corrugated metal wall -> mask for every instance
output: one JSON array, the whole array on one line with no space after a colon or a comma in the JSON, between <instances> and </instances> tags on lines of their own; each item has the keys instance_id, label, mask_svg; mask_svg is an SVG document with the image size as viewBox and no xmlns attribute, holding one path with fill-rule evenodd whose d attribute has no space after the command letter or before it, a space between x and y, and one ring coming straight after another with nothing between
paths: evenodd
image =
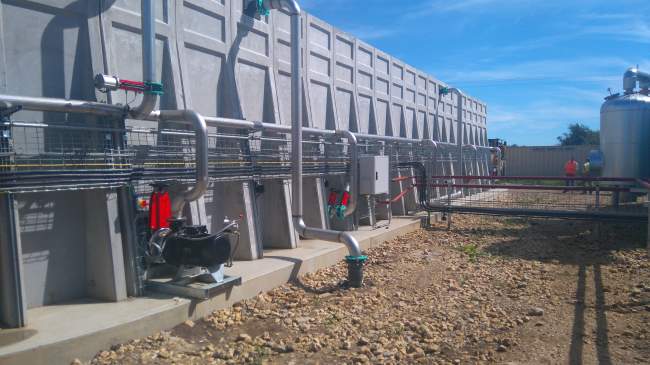
<instances>
[{"instance_id":1,"label":"corrugated metal wall","mask_svg":"<svg viewBox=\"0 0 650 365\"><path fill-rule=\"evenodd\" d=\"M524 147L508 147L506 153L506 163L505 174L509 176L560 176L564 175L564 165L572 156L581 164L585 161L590 151L600 147L592 145L585 145L583 146L546 146Z\"/></svg>"}]
</instances>

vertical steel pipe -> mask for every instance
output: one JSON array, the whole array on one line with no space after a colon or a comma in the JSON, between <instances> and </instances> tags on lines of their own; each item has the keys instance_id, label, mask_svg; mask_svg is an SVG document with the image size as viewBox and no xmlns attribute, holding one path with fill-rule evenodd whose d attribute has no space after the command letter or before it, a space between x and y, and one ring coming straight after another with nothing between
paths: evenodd
<instances>
[{"instance_id":1,"label":"vertical steel pipe","mask_svg":"<svg viewBox=\"0 0 650 365\"><path fill-rule=\"evenodd\" d=\"M303 114L302 107L302 83L301 30L301 10L296 0L263 0L263 6L267 9L284 9L288 11L291 17L291 38L292 48L291 52L292 88L291 92L292 108L292 126L291 133L292 163L292 215L295 228L302 237L342 243L348 248L349 254L346 258L348 265L348 281L351 286L358 287L362 285L363 277L363 264L366 260L361 251L359 243L353 236L346 232L333 231L307 227L303 219L303 182L302 178L303 168L302 161L303 157L302 148L303 123L302 118Z\"/></svg>"},{"instance_id":2,"label":"vertical steel pipe","mask_svg":"<svg viewBox=\"0 0 650 365\"><path fill-rule=\"evenodd\" d=\"M12 106L20 106L25 110L50 112L77 113L101 116L110 116L122 118L127 114L127 107L120 105L113 105L81 100L70 100L59 98L33 97L25 96L6 95L0 94L0 98L1 108L6 108Z\"/></svg>"},{"instance_id":3,"label":"vertical steel pipe","mask_svg":"<svg viewBox=\"0 0 650 365\"><path fill-rule=\"evenodd\" d=\"M156 76L155 37L156 33L155 26L155 19L154 2L158 0L142 0L141 7L142 46L142 58L143 80L145 84L149 84L156 82ZM130 116L135 119L143 119L149 116L155 107L157 102L157 94L148 90L144 94L141 103L130 111Z\"/></svg>"},{"instance_id":4,"label":"vertical steel pipe","mask_svg":"<svg viewBox=\"0 0 650 365\"><path fill-rule=\"evenodd\" d=\"M460 175L466 175L463 157L463 147L464 127L463 112L464 108L463 103L465 96L461 90L457 88L452 88L451 90L457 97L457 135L456 135L459 152L459 159Z\"/></svg>"}]
</instances>

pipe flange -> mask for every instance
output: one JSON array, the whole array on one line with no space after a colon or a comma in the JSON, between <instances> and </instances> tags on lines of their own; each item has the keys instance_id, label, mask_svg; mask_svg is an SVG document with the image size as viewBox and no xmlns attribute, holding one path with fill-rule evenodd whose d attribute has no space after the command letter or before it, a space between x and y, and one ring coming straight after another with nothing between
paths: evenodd
<instances>
[{"instance_id":1,"label":"pipe flange","mask_svg":"<svg viewBox=\"0 0 650 365\"><path fill-rule=\"evenodd\" d=\"M345 258L346 262L351 263L364 263L368 260L368 256L364 255L360 255L362 256L346 256Z\"/></svg>"}]
</instances>

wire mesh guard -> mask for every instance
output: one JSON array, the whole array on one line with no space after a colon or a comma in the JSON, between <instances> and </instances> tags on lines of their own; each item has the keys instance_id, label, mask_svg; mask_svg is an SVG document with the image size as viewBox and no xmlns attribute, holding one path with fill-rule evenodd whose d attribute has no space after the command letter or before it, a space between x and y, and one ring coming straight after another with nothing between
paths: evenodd
<instances>
[{"instance_id":1,"label":"wire mesh guard","mask_svg":"<svg viewBox=\"0 0 650 365\"><path fill-rule=\"evenodd\" d=\"M17 122L8 122L0 126L0 192L27 192L119 187L132 183L136 185L149 181L191 183L194 179L196 163L195 134L190 130L179 130L131 127L125 128L112 128ZM287 134L242 133L238 131L222 131L212 127L208 139L209 174L211 181L238 181L289 178L291 171L291 141ZM341 140L332 141L314 137L303 140L304 176L344 175L349 171L349 146Z\"/></svg>"},{"instance_id":2,"label":"wire mesh guard","mask_svg":"<svg viewBox=\"0 0 650 365\"><path fill-rule=\"evenodd\" d=\"M130 180L132 169L132 154L126 149L122 131L110 128L42 124L38 123L6 123L0 127L0 192L21 192L51 190L62 190L113 187L122 185Z\"/></svg>"}]
</instances>

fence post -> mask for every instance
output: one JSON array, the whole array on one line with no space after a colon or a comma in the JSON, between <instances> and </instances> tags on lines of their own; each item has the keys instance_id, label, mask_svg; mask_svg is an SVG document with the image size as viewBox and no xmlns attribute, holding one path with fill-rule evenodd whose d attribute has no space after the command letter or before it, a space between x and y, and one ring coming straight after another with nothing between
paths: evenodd
<instances>
[{"instance_id":1,"label":"fence post","mask_svg":"<svg viewBox=\"0 0 650 365\"><path fill-rule=\"evenodd\" d=\"M595 185L596 190L595 192L596 196L595 197L595 205L596 211L597 213L600 209L600 182L596 180ZM596 237L599 239L601 238L601 222L599 219L596 223L595 232Z\"/></svg>"},{"instance_id":2,"label":"fence post","mask_svg":"<svg viewBox=\"0 0 650 365\"><path fill-rule=\"evenodd\" d=\"M452 219L451 209L452 191L451 193L452 185L452 181L448 179L447 185L448 183L447 190L447 208L448 206L447 213L447 229L451 231Z\"/></svg>"}]
</instances>

